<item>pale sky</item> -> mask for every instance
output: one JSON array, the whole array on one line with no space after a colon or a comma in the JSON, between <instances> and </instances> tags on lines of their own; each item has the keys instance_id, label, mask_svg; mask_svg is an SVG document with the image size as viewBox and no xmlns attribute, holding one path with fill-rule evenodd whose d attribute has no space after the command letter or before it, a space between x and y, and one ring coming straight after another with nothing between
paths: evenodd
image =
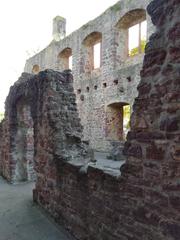
<instances>
[{"instance_id":1,"label":"pale sky","mask_svg":"<svg viewBox=\"0 0 180 240\"><path fill-rule=\"evenodd\" d=\"M25 61L28 57L27 52L32 53L42 49L47 46L52 39L52 20L55 16L59 15L66 18L67 22L66 24L67 30L67 34L77 29L82 25L95 18L109 7L117 2L117 0L75 0L77 1L69 0L1 0L0 5L0 34L1 38L0 43L0 55L1 77L0 100L0 112L4 112L4 101L9 92L9 88L18 78L23 70L25 63Z\"/></svg>"}]
</instances>

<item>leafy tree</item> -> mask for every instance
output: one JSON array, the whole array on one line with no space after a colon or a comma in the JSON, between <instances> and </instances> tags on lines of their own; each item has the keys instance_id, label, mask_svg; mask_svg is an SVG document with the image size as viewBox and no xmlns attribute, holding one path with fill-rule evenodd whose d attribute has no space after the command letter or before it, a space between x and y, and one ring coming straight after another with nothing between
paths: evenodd
<instances>
[{"instance_id":1,"label":"leafy tree","mask_svg":"<svg viewBox=\"0 0 180 240\"><path fill-rule=\"evenodd\" d=\"M131 51L129 52L129 56L131 57L136 55L139 54L139 47L138 47L131 49ZM145 48L146 44L146 40L141 40L141 44L140 49L141 47L141 53L144 53Z\"/></svg>"}]
</instances>

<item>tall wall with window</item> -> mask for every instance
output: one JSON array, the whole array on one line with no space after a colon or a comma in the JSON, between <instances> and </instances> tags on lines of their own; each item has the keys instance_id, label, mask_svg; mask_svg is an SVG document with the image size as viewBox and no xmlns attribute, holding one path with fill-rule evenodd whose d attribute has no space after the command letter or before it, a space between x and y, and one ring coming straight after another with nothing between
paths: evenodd
<instances>
[{"instance_id":1,"label":"tall wall with window","mask_svg":"<svg viewBox=\"0 0 180 240\"><path fill-rule=\"evenodd\" d=\"M65 37L60 39L55 38L49 45L49 46L31 58L27 60L25 68L26 72L36 73L42 70L49 68L60 71L71 69L74 77L74 90L76 94L77 104L82 124L84 128L84 139L89 140L92 148L102 151L109 151L114 143L120 141L124 141L128 130L129 122L127 118L129 109L124 110L127 105L130 109L137 95L137 87L140 80L140 73L145 45L149 37L154 31L150 18L146 11L146 8L150 0L141 1L137 0L125 1L127 0L121 0L108 9L100 16L84 25L79 29ZM65 20L62 18L55 18L54 21L61 21L61 24L53 24L57 26L63 27L54 29L60 33L54 32L54 36L65 32Z\"/></svg>"}]
</instances>

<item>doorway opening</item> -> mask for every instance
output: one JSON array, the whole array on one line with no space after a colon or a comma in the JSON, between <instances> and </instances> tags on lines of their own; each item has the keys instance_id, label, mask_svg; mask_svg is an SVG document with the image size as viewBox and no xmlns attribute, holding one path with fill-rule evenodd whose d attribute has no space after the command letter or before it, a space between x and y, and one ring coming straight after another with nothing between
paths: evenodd
<instances>
[{"instance_id":1,"label":"doorway opening","mask_svg":"<svg viewBox=\"0 0 180 240\"><path fill-rule=\"evenodd\" d=\"M13 155L15 163L14 181L16 182L31 181L35 180L34 161L34 126L33 120L31 115L30 106L23 103L21 103L17 105L17 127L15 137L15 149Z\"/></svg>"},{"instance_id":2,"label":"doorway opening","mask_svg":"<svg viewBox=\"0 0 180 240\"><path fill-rule=\"evenodd\" d=\"M130 106L128 103L122 102L115 102L117 103L113 103L107 106L106 117L107 115L107 122L106 120L107 128L107 136L108 140L113 141L125 141L126 139L127 134L130 128L130 117L131 111Z\"/></svg>"}]
</instances>

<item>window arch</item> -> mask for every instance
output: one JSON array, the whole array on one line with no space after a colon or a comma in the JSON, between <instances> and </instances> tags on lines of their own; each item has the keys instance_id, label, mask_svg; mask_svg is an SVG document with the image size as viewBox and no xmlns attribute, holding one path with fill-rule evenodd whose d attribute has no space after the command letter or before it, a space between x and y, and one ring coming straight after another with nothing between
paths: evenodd
<instances>
[{"instance_id":1,"label":"window arch","mask_svg":"<svg viewBox=\"0 0 180 240\"><path fill-rule=\"evenodd\" d=\"M59 68L60 70L64 70L71 69L72 71L72 49L67 47L68 48L66 48L60 52L58 56Z\"/></svg>"},{"instance_id":2,"label":"window arch","mask_svg":"<svg viewBox=\"0 0 180 240\"><path fill-rule=\"evenodd\" d=\"M101 63L102 47L101 48L102 42L102 33L98 32L92 32L83 40L83 44L85 48L84 60L85 60L84 72L90 72L95 69L97 69L101 67Z\"/></svg>"},{"instance_id":3,"label":"window arch","mask_svg":"<svg viewBox=\"0 0 180 240\"><path fill-rule=\"evenodd\" d=\"M121 18L117 24L117 26L119 34L119 42L120 40L118 52L121 57L124 61L127 57L131 57L139 54L144 52L144 50L147 38L147 30L146 11L143 9L136 9L127 13Z\"/></svg>"},{"instance_id":4,"label":"window arch","mask_svg":"<svg viewBox=\"0 0 180 240\"><path fill-rule=\"evenodd\" d=\"M37 65L34 65L32 69L32 73L37 74L40 72L40 68L39 65L35 64Z\"/></svg>"}]
</instances>

